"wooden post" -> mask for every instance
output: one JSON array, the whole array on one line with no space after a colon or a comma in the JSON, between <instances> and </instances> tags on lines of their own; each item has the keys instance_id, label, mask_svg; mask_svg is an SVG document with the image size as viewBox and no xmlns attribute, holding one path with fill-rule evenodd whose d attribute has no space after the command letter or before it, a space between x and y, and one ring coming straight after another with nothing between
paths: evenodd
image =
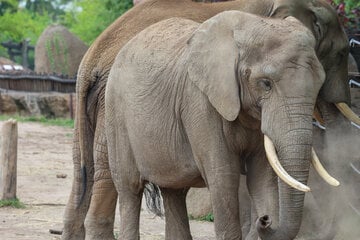
<instances>
[{"instance_id":1,"label":"wooden post","mask_svg":"<svg viewBox=\"0 0 360 240\"><path fill-rule=\"evenodd\" d=\"M17 174L17 149L18 133L17 124L16 120L11 119L3 123L1 138L0 165L0 200L11 199L16 198Z\"/></svg>"},{"instance_id":2,"label":"wooden post","mask_svg":"<svg viewBox=\"0 0 360 240\"><path fill-rule=\"evenodd\" d=\"M29 41L28 39L24 39L22 43L22 49L21 47L22 57L22 63L23 67L28 68L28 49Z\"/></svg>"}]
</instances>

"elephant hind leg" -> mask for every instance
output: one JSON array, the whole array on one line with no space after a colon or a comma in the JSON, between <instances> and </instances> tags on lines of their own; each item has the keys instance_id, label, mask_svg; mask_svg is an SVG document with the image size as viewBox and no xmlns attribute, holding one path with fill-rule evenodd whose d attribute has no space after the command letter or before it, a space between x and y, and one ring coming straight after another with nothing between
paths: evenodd
<instances>
[{"instance_id":1,"label":"elephant hind leg","mask_svg":"<svg viewBox=\"0 0 360 240\"><path fill-rule=\"evenodd\" d=\"M189 189L188 188L184 189L173 189L161 188L161 192L163 197L165 212L165 240L177 239L188 240L192 240L187 213L186 204L186 196Z\"/></svg>"},{"instance_id":2,"label":"elephant hind leg","mask_svg":"<svg viewBox=\"0 0 360 240\"><path fill-rule=\"evenodd\" d=\"M63 220L64 224L63 231L61 239L66 240L79 240L85 238L85 230L84 223L87 212L90 204L91 198L91 191L93 184L92 173L92 169L88 169L90 174L87 184L88 190L83 194L83 177L81 174L80 157L81 157L79 145L79 132L77 128L74 131L73 154L74 174L71 192L66 206ZM82 201L79 200L82 199Z\"/></svg>"},{"instance_id":3,"label":"elephant hind leg","mask_svg":"<svg viewBox=\"0 0 360 240\"><path fill-rule=\"evenodd\" d=\"M120 226L119 239L134 240L139 240L140 238L139 228L139 224L141 205L142 195L142 191L138 192L135 192L129 189L123 189L119 193L119 199L120 221Z\"/></svg>"},{"instance_id":4,"label":"elephant hind leg","mask_svg":"<svg viewBox=\"0 0 360 240\"><path fill-rule=\"evenodd\" d=\"M86 240L99 239L107 240L114 239L113 231L117 197L117 193L111 177L108 158L106 137L104 129L103 118L98 115L98 121L95 133L94 152L94 167L95 171L94 178L94 184L92 190L91 204L85 220Z\"/></svg>"}]
</instances>

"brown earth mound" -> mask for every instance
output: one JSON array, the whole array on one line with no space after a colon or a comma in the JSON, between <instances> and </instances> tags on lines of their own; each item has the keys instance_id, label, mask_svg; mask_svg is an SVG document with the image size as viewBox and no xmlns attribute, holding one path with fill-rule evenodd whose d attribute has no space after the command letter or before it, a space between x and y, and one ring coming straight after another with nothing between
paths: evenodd
<instances>
[{"instance_id":1,"label":"brown earth mound","mask_svg":"<svg viewBox=\"0 0 360 240\"><path fill-rule=\"evenodd\" d=\"M83 56L88 48L80 39L70 32L64 27L60 25L49 25L43 32L39 38L36 45L35 50L35 71L37 72L62 74L67 75L71 77L75 76L80 63Z\"/></svg>"}]
</instances>

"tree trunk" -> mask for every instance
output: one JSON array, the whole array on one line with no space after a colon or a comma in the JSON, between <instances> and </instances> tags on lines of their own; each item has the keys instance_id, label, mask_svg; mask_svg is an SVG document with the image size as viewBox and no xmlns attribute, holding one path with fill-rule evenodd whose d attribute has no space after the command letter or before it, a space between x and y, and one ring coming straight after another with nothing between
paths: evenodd
<instances>
[{"instance_id":1,"label":"tree trunk","mask_svg":"<svg viewBox=\"0 0 360 240\"><path fill-rule=\"evenodd\" d=\"M3 200L8 199L12 199L16 198L17 173L17 143L18 135L17 124L16 120L9 120L3 123L2 131L0 163L0 199Z\"/></svg>"}]
</instances>

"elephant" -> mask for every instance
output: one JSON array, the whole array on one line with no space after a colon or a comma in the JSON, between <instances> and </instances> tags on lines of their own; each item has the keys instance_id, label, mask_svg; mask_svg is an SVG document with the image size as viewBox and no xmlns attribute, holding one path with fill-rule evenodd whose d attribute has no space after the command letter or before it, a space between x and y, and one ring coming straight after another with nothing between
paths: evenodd
<instances>
[{"instance_id":1,"label":"elephant","mask_svg":"<svg viewBox=\"0 0 360 240\"><path fill-rule=\"evenodd\" d=\"M305 193L310 190L306 185L309 171L312 148L312 115L318 93L325 79L325 72L315 53L315 39L312 33L295 18L276 19L266 18L238 11L225 11L200 24L189 19L171 18L152 25L135 36L120 50L110 71L105 92L105 130L108 143L109 163L113 180L119 196L120 220L120 239L134 240L139 239L139 219L143 189L147 181L156 184L169 197L171 191L205 186L209 189L214 213L216 239L241 239L238 192L242 162L246 162L248 186L257 211L260 215L255 225L261 239L294 239L299 231ZM191 239L187 231L179 231L177 225L167 226L165 239ZM276 182L273 171L263 173L264 146L271 166L282 181ZM279 189L280 206L278 212L273 212L273 204L278 200L276 194L268 194L275 189ZM182 210L181 209L165 209L165 218L172 218L173 212ZM178 220L185 226L188 221L186 217ZM170 198L179 198L172 191ZM259 181L268 183L259 185Z\"/></svg>"},{"instance_id":2,"label":"elephant","mask_svg":"<svg viewBox=\"0 0 360 240\"><path fill-rule=\"evenodd\" d=\"M288 16L294 16L312 31L316 39L316 52L326 72L326 79L318 98L322 104L319 108L323 117L328 124L333 123L333 119L339 115L337 111L334 111L333 103L350 103L346 72L346 62L342 56L348 52L347 39L337 20L337 15L324 0L307 0L303 1L291 0L240 0L212 3L199 3L188 0L147 0L135 6L109 26L94 42L85 55L80 65L77 77L77 93L76 106L78 110L75 117L74 143L73 152L74 175L72 187L64 216L64 226L62 239L84 239L86 234L86 239L113 239L113 226L117 195L108 166L107 143L104 131L104 91L108 77L109 71L119 50L136 34L150 25L164 19L172 17L183 17L198 22L202 22L220 12L227 10L240 10L264 16L276 18L284 18ZM332 108L327 111L323 111L324 107ZM352 116L353 121L356 121L356 117Z\"/></svg>"}]
</instances>

